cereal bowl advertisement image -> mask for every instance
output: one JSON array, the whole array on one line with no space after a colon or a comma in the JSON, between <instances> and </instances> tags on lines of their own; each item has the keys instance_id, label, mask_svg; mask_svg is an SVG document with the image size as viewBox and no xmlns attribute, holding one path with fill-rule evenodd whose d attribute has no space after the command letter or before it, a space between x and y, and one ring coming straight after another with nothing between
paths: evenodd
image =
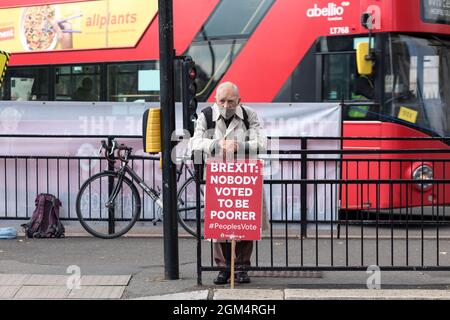
<instances>
[{"instance_id":1,"label":"cereal bowl advertisement image","mask_svg":"<svg viewBox=\"0 0 450 320\"><path fill-rule=\"evenodd\" d=\"M56 12L58 8L50 5L43 6L40 6L24 8L23 11L20 22L20 38L24 49L28 51L33 51L52 50L55 48L57 41L57 34L50 22L58 18Z\"/></svg>"},{"instance_id":2,"label":"cereal bowl advertisement image","mask_svg":"<svg viewBox=\"0 0 450 320\"><path fill-rule=\"evenodd\" d=\"M125 7L123 0L98 0L94 1L85 1L73 3L52 3L33 6L0 9L0 48L10 53L51 51L58 50L75 50L113 48L124 48L136 46L146 29L157 14L157 0L128 0Z\"/></svg>"}]
</instances>

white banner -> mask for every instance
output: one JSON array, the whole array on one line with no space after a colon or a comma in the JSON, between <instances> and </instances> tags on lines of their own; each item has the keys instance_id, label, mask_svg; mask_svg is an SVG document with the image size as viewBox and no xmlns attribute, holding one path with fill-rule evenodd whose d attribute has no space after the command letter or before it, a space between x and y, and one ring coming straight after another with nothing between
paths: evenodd
<instances>
[{"instance_id":1,"label":"white banner","mask_svg":"<svg viewBox=\"0 0 450 320\"><path fill-rule=\"evenodd\" d=\"M119 103L111 102L89 103L63 102L26 102L0 101L0 134L97 135L142 135L142 114L150 107L159 107L158 103ZM25 185L27 179L29 197L28 206L34 206L34 196L39 192L48 192L56 194L59 185L60 198L63 203L62 216L67 216L67 203L71 206L71 217L75 216L74 206L78 187L78 174L82 183L86 178L100 170L100 160L83 160L79 164L61 160L57 169L56 160L29 161L19 160L17 166L17 186L14 160L6 160L8 171L0 170L0 181L7 181L7 191L4 184L0 184L0 195L6 194L7 204L5 213L5 197L0 196L0 217L26 216ZM255 109L269 137L292 137L292 140L270 139L270 149L291 150L301 150L300 137L341 137L341 110L339 104L313 103L300 104L282 103L258 104L249 103L245 104ZM100 145L100 138L37 139L33 138L0 138L1 156L14 155L53 156L97 156ZM336 185L319 186L308 185L308 220L328 221L337 217L338 191ZM300 220L300 185L283 186L275 185L271 187L266 184L265 189L266 195L272 194L273 220ZM301 170L300 161L277 161L278 156L273 155L265 159L266 175L265 179L301 179ZM308 158L317 160L308 162L308 179L338 179L340 170L338 161L322 161L318 159L339 159L338 155L319 155L308 155ZM339 140L309 140L307 148L311 150L316 149L340 150ZM150 185L161 185L161 169L157 166L151 169L145 168L145 180ZM144 155L142 141L123 139L119 142L131 145L136 155ZM177 128L182 128L182 115L181 104L176 104ZM152 204L146 203L145 217L153 217ZM140 174L144 169L138 160L133 168ZM299 154L282 156L282 158L300 158ZM101 170L106 169L106 161L103 160ZM199 110L209 104L203 103L199 105Z\"/></svg>"}]
</instances>

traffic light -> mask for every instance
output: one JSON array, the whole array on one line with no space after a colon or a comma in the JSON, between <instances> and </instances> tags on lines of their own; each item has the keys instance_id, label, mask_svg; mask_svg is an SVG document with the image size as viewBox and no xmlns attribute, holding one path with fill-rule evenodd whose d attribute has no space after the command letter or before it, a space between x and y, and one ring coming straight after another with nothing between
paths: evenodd
<instances>
[{"instance_id":1,"label":"traffic light","mask_svg":"<svg viewBox=\"0 0 450 320\"><path fill-rule=\"evenodd\" d=\"M182 94L183 116L183 128L189 132L191 136L193 135L195 122L197 118L196 109L197 111L198 102L196 98L197 86L195 82L197 75L197 71L195 66L195 62L188 56L183 59L181 63L182 81Z\"/></svg>"}]
</instances>

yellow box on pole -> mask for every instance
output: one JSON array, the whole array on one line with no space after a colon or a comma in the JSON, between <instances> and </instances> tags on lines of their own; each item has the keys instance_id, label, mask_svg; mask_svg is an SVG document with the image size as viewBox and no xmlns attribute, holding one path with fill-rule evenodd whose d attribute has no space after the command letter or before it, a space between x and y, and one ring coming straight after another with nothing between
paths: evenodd
<instances>
[{"instance_id":1,"label":"yellow box on pole","mask_svg":"<svg viewBox=\"0 0 450 320\"><path fill-rule=\"evenodd\" d=\"M148 153L157 153L161 152L161 108L152 108L145 111L143 117L143 137L144 151Z\"/></svg>"},{"instance_id":2,"label":"yellow box on pole","mask_svg":"<svg viewBox=\"0 0 450 320\"><path fill-rule=\"evenodd\" d=\"M2 51L0 51L0 88L2 84L5 77L7 65L8 65L10 55L9 54L9 53Z\"/></svg>"}]
</instances>

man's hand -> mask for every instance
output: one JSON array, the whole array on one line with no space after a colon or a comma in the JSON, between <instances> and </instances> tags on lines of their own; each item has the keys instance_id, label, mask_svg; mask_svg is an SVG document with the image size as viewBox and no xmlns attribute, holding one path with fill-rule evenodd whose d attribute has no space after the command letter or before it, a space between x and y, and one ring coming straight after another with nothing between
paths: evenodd
<instances>
[{"instance_id":1,"label":"man's hand","mask_svg":"<svg viewBox=\"0 0 450 320\"><path fill-rule=\"evenodd\" d=\"M234 153L238 151L238 144L236 141L232 140L221 139L219 142L219 145L223 152L226 153Z\"/></svg>"},{"instance_id":2,"label":"man's hand","mask_svg":"<svg viewBox=\"0 0 450 320\"><path fill-rule=\"evenodd\" d=\"M223 161L227 161L227 159L234 159L234 156L238 149L238 144L236 141L232 140L229 140L223 139L219 141L219 145L221 149L221 152L223 157Z\"/></svg>"}]
</instances>

